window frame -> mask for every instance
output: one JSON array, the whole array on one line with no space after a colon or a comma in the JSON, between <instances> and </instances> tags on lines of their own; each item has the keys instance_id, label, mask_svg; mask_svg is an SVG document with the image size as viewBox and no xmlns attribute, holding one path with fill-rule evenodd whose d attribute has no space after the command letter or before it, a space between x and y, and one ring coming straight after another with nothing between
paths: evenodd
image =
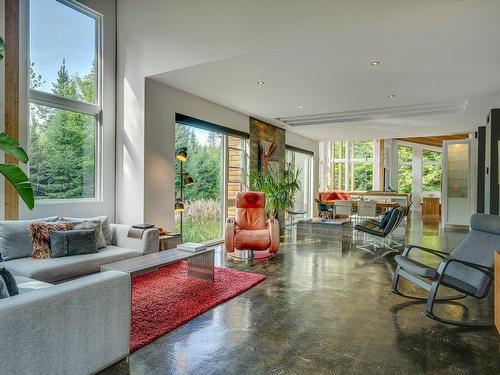
<instances>
[{"instance_id":1,"label":"window frame","mask_svg":"<svg viewBox=\"0 0 500 375\"><path fill-rule=\"evenodd\" d=\"M94 197L88 198L44 199L37 198L37 204L44 205L91 202L103 202L103 149L103 133L102 128L103 120L103 55L102 51L103 41L103 15L87 6L76 1L72 0L55 0L63 5L94 19L96 23L95 32L96 73L96 99L95 103L89 103L63 97L47 92L30 88L30 77L31 58L30 17L30 1L27 2L27 12L26 33L27 37L26 54L27 61L25 74L26 78L27 106L26 104L27 134L27 145L28 155L31 155L30 144L30 104L42 105L47 107L85 114L95 118L95 167L94 190ZM27 168L27 174L30 175L29 162Z\"/></svg>"},{"instance_id":2,"label":"window frame","mask_svg":"<svg viewBox=\"0 0 500 375\"><path fill-rule=\"evenodd\" d=\"M306 182L306 186L302 186L301 191L305 193L305 202L301 202L306 205L307 211L306 216L311 217L313 213L314 208L313 199L313 165L314 153L310 152L307 150L301 150L297 148L290 146L285 146L285 161L288 165L288 167L293 167L296 172L296 155L299 154L306 157L307 163L307 171L302 170Z\"/></svg>"},{"instance_id":3,"label":"window frame","mask_svg":"<svg viewBox=\"0 0 500 375\"><path fill-rule=\"evenodd\" d=\"M372 155L370 158L366 158L351 156L351 153L354 149L354 143L358 141L349 140L344 141L336 141L332 142L332 164L331 168L332 172L332 177L331 181L333 186L333 190L337 190L334 184L336 179L336 174L335 165L342 164L343 168L342 174L339 178L339 181L342 181L341 186L342 185L341 191L361 192L364 190L354 190L355 186L351 186L350 178L351 178L355 165L365 163L371 163L372 167L372 191L374 187L374 172L375 168L374 164L375 148L375 144L373 140L359 140L359 142L372 142ZM340 144L343 149L344 156L340 158L336 157L334 151L336 147L336 144Z\"/></svg>"},{"instance_id":4,"label":"window frame","mask_svg":"<svg viewBox=\"0 0 500 375\"><path fill-rule=\"evenodd\" d=\"M421 174L422 182L421 181L422 189L422 194L438 194L436 193L442 194L443 176L442 170L441 169L440 189L439 191L429 190L425 190L424 185L424 170L425 166L442 166L443 151L441 151L424 147L422 149L422 176ZM424 160L423 155L426 151L431 152L438 153L442 156L440 160Z\"/></svg>"},{"instance_id":5,"label":"window frame","mask_svg":"<svg viewBox=\"0 0 500 375\"><path fill-rule=\"evenodd\" d=\"M414 167L413 163L414 159L414 146L413 146L398 142L396 145L396 158L397 162L396 169L396 188L399 193L400 191L399 181L400 173L400 167L405 167L403 166L410 167L411 184L412 182L413 184ZM404 148L402 147L411 149L411 160L407 161L401 161L399 157L399 147ZM413 186L411 190L408 194L412 194L413 192Z\"/></svg>"}]
</instances>

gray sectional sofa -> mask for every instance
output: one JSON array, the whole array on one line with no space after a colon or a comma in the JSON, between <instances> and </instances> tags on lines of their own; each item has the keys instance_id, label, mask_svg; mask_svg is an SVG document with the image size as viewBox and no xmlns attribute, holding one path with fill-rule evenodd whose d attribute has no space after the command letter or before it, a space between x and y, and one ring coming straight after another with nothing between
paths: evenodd
<instances>
[{"instance_id":1,"label":"gray sectional sofa","mask_svg":"<svg viewBox=\"0 0 500 375\"><path fill-rule=\"evenodd\" d=\"M16 241L22 251L23 229L16 228L20 233L6 233L5 228L10 228L12 223L6 226L0 221L0 244L11 251L1 253L7 258L0 262L0 268L4 267L12 272L18 284L19 295L0 299L0 334L2 345L0 352L0 373L29 375L60 374L92 374L127 356L129 352L131 301L130 276L116 270L99 273L101 265L158 251L158 229L145 230L142 239L128 238L129 225L109 224L110 229L108 246L93 254L77 255L51 259L33 259L21 251L16 256L14 246L8 241Z\"/></svg>"}]
</instances>

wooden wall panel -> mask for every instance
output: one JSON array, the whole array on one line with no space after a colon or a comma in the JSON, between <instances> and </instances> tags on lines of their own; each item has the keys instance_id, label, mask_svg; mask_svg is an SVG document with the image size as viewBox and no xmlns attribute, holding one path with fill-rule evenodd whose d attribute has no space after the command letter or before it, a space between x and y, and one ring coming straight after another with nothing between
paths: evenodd
<instances>
[{"instance_id":1,"label":"wooden wall panel","mask_svg":"<svg viewBox=\"0 0 500 375\"><path fill-rule=\"evenodd\" d=\"M5 55L5 133L17 140L19 139L19 0L5 0L5 42L6 46ZM16 220L19 216L19 198L17 193L13 187L9 182L5 181L5 193L4 197L5 217L6 220ZM9 156L5 156L5 162L17 164L17 160Z\"/></svg>"}]
</instances>

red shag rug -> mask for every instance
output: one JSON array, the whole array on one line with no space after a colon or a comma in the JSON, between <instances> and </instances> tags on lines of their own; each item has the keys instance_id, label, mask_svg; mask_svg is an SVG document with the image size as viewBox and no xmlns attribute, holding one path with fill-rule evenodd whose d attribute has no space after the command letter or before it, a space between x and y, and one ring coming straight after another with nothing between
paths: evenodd
<instances>
[{"instance_id":1,"label":"red shag rug","mask_svg":"<svg viewBox=\"0 0 500 375\"><path fill-rule=\"evenodd\" d=\"M162 268L157 271L134 277L132 281L132 314L130 352L137 350L201 314L218 305L246 291L264 280L266 276L224 268L215 267L215 279L214 283L205 282L187 277L187 265L185 261Z\"/></svg>"}]
</instances>

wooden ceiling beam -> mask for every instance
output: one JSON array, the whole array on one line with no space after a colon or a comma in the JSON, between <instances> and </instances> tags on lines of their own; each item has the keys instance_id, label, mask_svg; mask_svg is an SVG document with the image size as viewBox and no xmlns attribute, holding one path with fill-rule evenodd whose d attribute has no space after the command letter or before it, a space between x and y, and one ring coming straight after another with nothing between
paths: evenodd
<instances>
[{"instance_id":1,"label":"wooden ceiling beam","mask_svg":"<svg viewBox=\"0 0 500 375\"><path fill-rule=\"evenodd\" d=\"M456 134L436 136L421 137L417 137L399 138L397 140L429 146L438 147L442 147L442 142L448 140L467 139L469 136L469 134L464 133L462 134Z\"/></svg>"}]
</instances>

